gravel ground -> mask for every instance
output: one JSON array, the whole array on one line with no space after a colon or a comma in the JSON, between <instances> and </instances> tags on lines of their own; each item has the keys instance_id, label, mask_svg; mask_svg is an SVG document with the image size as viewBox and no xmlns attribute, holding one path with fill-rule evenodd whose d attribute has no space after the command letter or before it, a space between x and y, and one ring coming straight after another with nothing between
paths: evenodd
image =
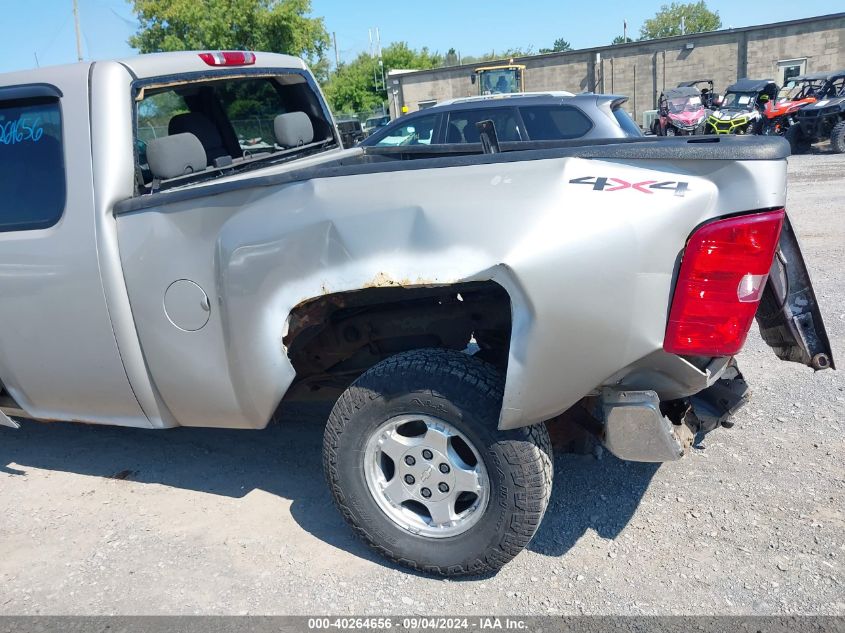
<instances>
[{"instance_id":1,"label":"gravel ground","mask_svg":"<svg viewBox=\"0 0 845 633\"><path fill-rule=\"evenodd\" d=\"M0 613L5 614L675 614L845 614L845 383L841 371L817 373L795 364L778 362L754 330L738 362L755 392L750 404L736 416L734 429L714 432L683 461L663 465L624 463L610 456L558 455L553 498L541 530L529 548L495 577L450 582L407 573L382 562L355 539L335 511L321 476L319 411L288 407L283 424L262 432L181 429L161 432L25 422L20 431L0 430ZM790 158L789 210L799 233L835 350L845 350L845 190L845 156L819 154Z\"/></svg>"}]
</instances>

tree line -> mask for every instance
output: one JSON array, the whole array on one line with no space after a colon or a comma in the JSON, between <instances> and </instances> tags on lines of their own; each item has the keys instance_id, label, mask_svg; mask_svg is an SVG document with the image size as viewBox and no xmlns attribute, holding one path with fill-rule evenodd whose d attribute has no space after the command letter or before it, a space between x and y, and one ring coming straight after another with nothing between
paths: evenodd
<instances>
[{"instance_id":1,"label":"tree line","mask_svg":"<svg viewBox=\"0 0 845 633\"><path fill-rule=\"evenodd\" d=\"M476 56L461 56L454 47L443 54L426 48L413 49L404 41L395 42L384 48L380 60L364 52L332 69L329 61L330 39L323 17L312 16L311 0L132 0L140 28L128 43L143 53L169 51L209 49L259 50L287 53L304 58L321 84L331 105L337 113L370 112L382 107L387 99L386 77L391 69L425 69L568 51L573 49L567 40L559 38L549 47L541 47L536 52L532 46L493 51ZM709 11L704 0L663 5L653 18L646 20L640 28L640 40L644 40L716 30L723 26L717 11ZM623 44L634 40L619 34L610 44Z\"/></svg>"}]
</instances>

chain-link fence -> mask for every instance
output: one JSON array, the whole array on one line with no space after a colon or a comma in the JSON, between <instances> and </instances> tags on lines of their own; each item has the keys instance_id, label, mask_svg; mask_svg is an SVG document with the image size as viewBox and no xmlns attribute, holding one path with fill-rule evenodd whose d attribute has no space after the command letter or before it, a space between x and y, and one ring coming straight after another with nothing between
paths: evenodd
<instances>
[{"instance_id":1,"label":"chain-link fence","mask_svg":"<svg viewBox=\"0 0 845 633\"><path fill-rule=\"evenodd\" d=\"M270 143L274 142L274 118L253 117L245 119L236 119L231 121L232 126L238 138L242 144L246 144L259 142ZM143 124L138 126L138 138L145 142L168 135L168 126L156 126L149 124Z\"/></svg>"}]
</instances>

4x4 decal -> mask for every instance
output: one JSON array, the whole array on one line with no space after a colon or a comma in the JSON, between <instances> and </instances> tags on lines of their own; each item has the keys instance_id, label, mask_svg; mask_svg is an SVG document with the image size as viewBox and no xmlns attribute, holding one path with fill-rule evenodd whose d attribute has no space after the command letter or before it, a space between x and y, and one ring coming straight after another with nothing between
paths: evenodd
<instances>
[{"instance_id":1,"label":"4x4 decal","mask_svg":"<svg viewBox=\"0 0 845 633\"><path fill-rule=\"evenodd\" d=\"M629 182L618 178L610 177L601 177L585 176L569 180L569 184L575 184L592 185L594 191L615 191L627 189L632 189L647 194L653 194L654 190L663 191L673 191L675 196L683 197L688 189L688 183L677 181L658 181L650 180L638 182Z\"/></svg>"}]
</instances>

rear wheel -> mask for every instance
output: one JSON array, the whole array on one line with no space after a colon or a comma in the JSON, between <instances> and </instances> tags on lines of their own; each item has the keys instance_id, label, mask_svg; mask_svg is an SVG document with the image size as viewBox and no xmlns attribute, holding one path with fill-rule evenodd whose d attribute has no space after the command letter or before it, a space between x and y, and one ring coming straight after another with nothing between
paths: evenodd
<instances>
[{"instance_id":1,"label":"rear wheel","mask_svg":"<svg viewBox=\"0 0 845 633\"><path fill-rule=\"evenodd\" d=\"M837 153L845 153L845 119L836 124L831 131L830 141L832 150Z\"/></svg>"},{"instance_id":2,"label":"rear wheel","mask_svg":"<svg viewBox=\"0 0 845 633\"><path fill-rule=\"evenodd\" d=\"M806 152L809 148L809 143L803 137L800 126L796 125L791 125L786 131L784 137L789 142L792 154L800 154Z\"/></svg>"},{"instance_id":3,"label":"rear wheel","mask_svg":"<svg viewBox=\"0 0 845 633\"><path fill-rule=\"evenodd\" d=\"M504 380L492 366L460 352L445 350L419 350L396 355L372 367L347 389L334 407L325 432L323 452L325 473L338 508L357 534L381 554L399 564L437 574L453 576L481 573L499 569L527 545L539 526L551 493L552 470L550 438L544 425L506 431L497 430Z\"/></svg>"}]
</instances>

